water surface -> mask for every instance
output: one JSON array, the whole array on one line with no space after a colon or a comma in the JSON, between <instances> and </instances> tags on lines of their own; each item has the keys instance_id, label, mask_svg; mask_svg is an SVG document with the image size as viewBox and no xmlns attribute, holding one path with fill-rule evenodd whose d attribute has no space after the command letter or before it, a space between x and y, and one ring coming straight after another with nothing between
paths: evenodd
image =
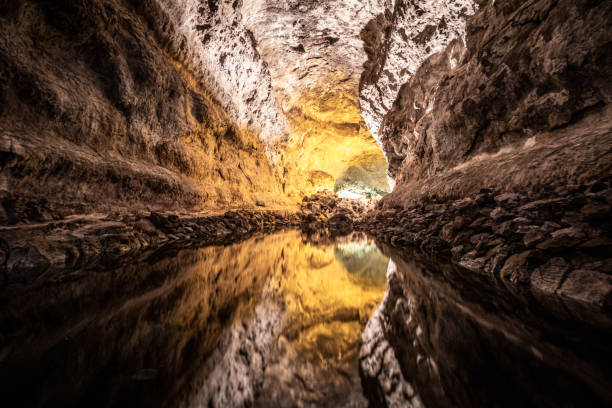
<instances>
[{"instance_id":1,"label":"water surface","mask_svg":"<svg viewBox=\"0 0 612 408\"><path fill-rule=\"evenodd\" d=\"M327 245L308 243L296 230L253 238L231 246L176 250L168 249L119 267L57 274L51 282L4 295L0 321L3 334L0 354L1 382L5 397L11 397L27 406L240 406L244 405L279 406L334 404L337 400L357 406L365 405L357 368L360 336L369 318L382 299L386 286L387 259L365 235L354 235Z\"/></svg>"},{"instance_id":2,"label":"water surface","mask_svg":"<svg viewBox=\"0 0 612 408\"><path fill-rule=\"evenodd\" d=\"M312 244L295 230L257 237L230 246L184 249L166 248L118 266L58 273L31 287L5 287L0 292L0 391L6 401L17 401L10 406L86 406L319 407L407 406L420 407L609 406L612 402L612 335L607 317L593 327L576 322L567 306L552 298L522 291L475 276L429 254L384 252L392 256L391 262L367 236L357 234L326 244Z\"/></svg>"}]
</instances>

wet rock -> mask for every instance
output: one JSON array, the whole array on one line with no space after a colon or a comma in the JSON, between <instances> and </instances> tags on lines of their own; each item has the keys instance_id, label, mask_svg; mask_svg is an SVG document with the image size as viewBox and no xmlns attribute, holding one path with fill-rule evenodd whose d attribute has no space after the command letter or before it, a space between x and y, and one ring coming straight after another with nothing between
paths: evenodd
<instances>
[{"instance_id":1,"label":"wet rock","mask_svg":"<svg viewBox=\"0 0 612 408\"><path fill-rule=\"evenodd\" d=\"M25 246L11 249L6 264L6 275L9 282L14 283L21 283L30 282L47 269L50 264L49 260L43 255L39 251L35 246Z\"/></svg>"},{"instance_id":2,"label":"wet rock","mask_svg":"<svg viewBox=\"0 0 612 408\"><path fill-rule=\"evenodd\" d=\"M336 233L344 235L350 233L353 229L353 221L345 214L336 214L327 221L329 225L330 230Z\"/></svg>"}]
</instances>

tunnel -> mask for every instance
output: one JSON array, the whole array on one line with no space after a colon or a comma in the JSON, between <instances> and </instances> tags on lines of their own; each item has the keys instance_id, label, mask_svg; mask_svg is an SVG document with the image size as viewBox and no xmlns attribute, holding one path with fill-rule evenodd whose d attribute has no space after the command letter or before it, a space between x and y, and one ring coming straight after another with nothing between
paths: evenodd
<instances>
[{"instance_id":1,"label":"tunnel","mask_svg":"<svg viewBox=\"0 0 612 408\"><path fill-rule=\"evenodd\" d=\"M604 407L612 405L612 81L612 2L583 0L0 0L0 390L8 406L39 407L518 407Z\"/></svg>"}]
</instances>

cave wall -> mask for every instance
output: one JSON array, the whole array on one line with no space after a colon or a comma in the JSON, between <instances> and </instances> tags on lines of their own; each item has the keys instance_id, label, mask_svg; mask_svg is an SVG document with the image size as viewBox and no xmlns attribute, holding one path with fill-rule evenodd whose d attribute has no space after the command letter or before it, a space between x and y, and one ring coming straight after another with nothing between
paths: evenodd
<instances>
[{"instance_id":1,"label":"cave wall","mask_svg":"<svg viewBox=\"0 0 612 408\"><path fill-rule=\"evenodd\" d=\"M283 205L280 182L266 153L267 136L276 133L273 109L255 108L270 102L268 96L255 96L249 112L239 100L246 96L237 92L233 98L226 98L229 86L250 93L256 86L265 92L265 66L257 57L243 29L235 38L235 48L220 47L219 43L234 35L229 31L240 15L222 19L227 27L214 26L210 48L230 50L237 54L225 57L227 64L235 57L248 62L242 71L219 70L213 79L206 69L218 62L213 58L205 67L194 50L200 37L189 37L176 9L167 2L142 2L125 0L69 1L21 0L0 3L0 146L2 161L0 184L2 199L1 222L12 224L21 221L43 221L77 213L118 210L125 208L188 210L224 208L261 202L271 205ZM228 4L209 3L216 10L201 8L193 25L197 28L206 16L219 21L218 13L228 13ZM250 128L248 124L257 122L271 128Z\"/></svg>"},{"instance_id":2,"label":"cave wall","mask_svg":"<svg viewBox=\"0 0 612 408\"><path fill-rule=\"evenodd\" d=\"M464 39L466 28L466 17L474 14L478 1L468 0L426 0L417 2L409 0L397 0L387 5L385 9L365 25L360 33L368 59L364 65L359 88L361 113L369 129L378 142L380 138L380 128L383 118L391 108L402 85L410 79L431 55L441 51L455 39Z\"/></svg>"},{"instance_id":3,"label":"cave wall","mask_svg":"<svg viewBox=\"0 0 612 408\"><path fill-rule=\"evenodd\" d=\"M393 98L393 91L378 87L393 104L381 120L378 136L388 160L390 175L401 184L426 184L442 174L483 155L503 152L503 148L559 141L567 132L556 133L609 104L612 55L610 25L612 18L612 8L609 2L589 1L481 1L478 10L473 16L463 13L466 24L465 44L459 36L422 62L398 91L397 98ZM364 37L370 57L361 83L362 113L367 119L371 105L385 112L386 105L381 98L373 104L376 99L364 97L364 91L372 81L371 72L377 72L395 56L391 49L382 47L402 27L394 23L393 17L384 16L369 24L370 34ZM573 133L590 134L588 120L583 127ZM534 174L519 180L511 186L517 188L529 178L539 177ZM596 119L609 122L610 114L603 114ZM568 182L567 178L558 177L557 184ZM604 133L603 143L610 137ZM551 174L559 169L549 168Z\"/></svg>"},{"instance_id":4,"label":"cave wall","mask_svg":"<svg viewBox=\"0 0 612 408\"><path fill-rule=\"evenodd\" d=\"M359 33L367 22L393 4L388 0L367 0L363 1L341 0L306 1L286 0L252 0L243 2L242 11L244 24L254 35L259 53L270 71L273 91L278 106L288 123L288 137L278 146L282 156L280 164L285 170L285 193L295 197L311 194L321 189L333 190L336 182L355 161L365 160L365 164L385 159L360 115L358 94L359 80L363 63L367 60ZM385 182L384 170L377 175L377 182Z\"/></svg>"}]
</instances>

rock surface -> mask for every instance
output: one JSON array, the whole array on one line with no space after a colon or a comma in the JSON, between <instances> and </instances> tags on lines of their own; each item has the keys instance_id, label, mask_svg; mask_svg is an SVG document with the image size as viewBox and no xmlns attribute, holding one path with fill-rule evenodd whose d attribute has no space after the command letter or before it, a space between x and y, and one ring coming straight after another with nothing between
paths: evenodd
<instances>
[{"instance_id":1,"label":"rock surface","mask_svg":"<svg viewBox=\"0 0 612 408\"><path fill-rule=\"evenodd\" d=\"M513 292L522 285L530 285L531 290L556 296L595 311L596 317L577 312L573 318L590 320L594 324L609 325L612 318L612 288L609 283L612 278L612 190L609 180L588 185L570 185L552 190L542 190L528 194L502 193L484 189L474 196L452 201L430 199L410 208L381 206L369 214L364 229L372 232L378 239L395 247L419 247L432 254L446 254L467 273L487 276L494 285L500 284ZM598 215L593 217L594 207Z\"/></svg>"},{"instance_id":2,"label":"rock surface","mask_svg":"<svg viewBox=\"0 0 612 408\"><path fill-rule=\"evenodd\" d=\"M90 2L20 0L0 5L0 106L0 149L2 155L0 224L60 219L68 215L113 211L118 209L179 210L215 209L252 205L259 199L276 206L285 204L279 177L265 153L263 132L255 133L238 120L247 115L228 108L230 103L198 69L192 57L194 43L189 42L162 2L136 2L117 0L98 0ZM266 115L260 123L272 123Z\"/></svg>"},{"instance_id":3,"label":"rock surface","mask_svg":"<svg viewBox=\"0 0 612 408\"><path fill-rule=\"evenodd\" d=\"M493 153L506 146L521 144L538 132L555 131L610 103L611 54L608 47L612 37L608 28L612 17L612 8L608 2L539 0L530 2L516 1L505 2L483 1L478 11L467 19L465 45L460 41L451 42L445 49L438 48L428 60L411 69L410 81L400 83L399 96L389 108L381 99L377 105L385 114L378 136L389 159L389 173L400 183L423 178L458 165L483 153ZM398 57L390 50L371 56L370 64L375 67ZM397 91L382 89L384 97ZM367 76L362 79L362 90L368 81ZM391 21L390 32L398 29Z\"/></svg>"}]
</instances>

